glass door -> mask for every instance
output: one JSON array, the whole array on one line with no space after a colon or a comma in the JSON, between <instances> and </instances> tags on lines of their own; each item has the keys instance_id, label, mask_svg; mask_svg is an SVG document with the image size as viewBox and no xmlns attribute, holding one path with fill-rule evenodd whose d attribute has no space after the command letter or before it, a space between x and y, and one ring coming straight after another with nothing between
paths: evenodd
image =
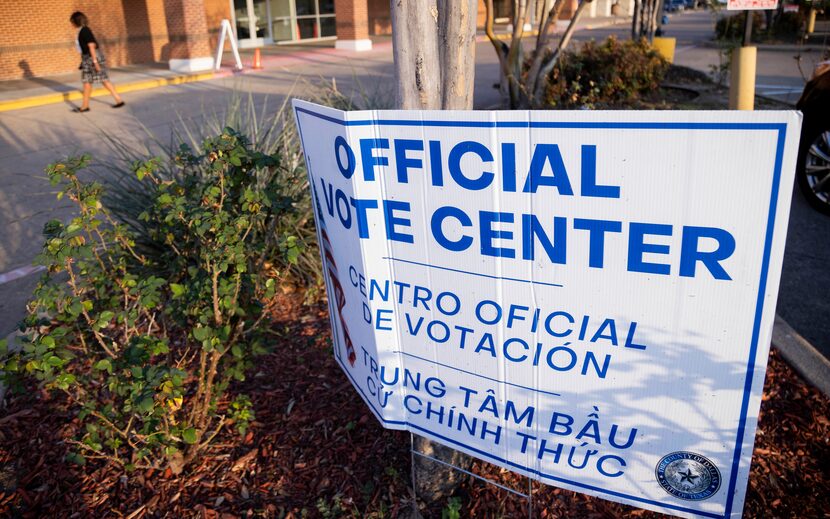
<instances>
[{"instance_id":1,"label":"glass door","mask_svg":"<svg viewBox=\"0 0 830 519\"><path fill-rule=\"evenodd\" d=\"M240 47L245 48L261 46L267 43L287 43L297 41L336 38L336 30L334 0L232 0L236 33Z\"/></svg>"},{"instance_id":2,"label":"glass door","mask_svg":"<svg viewBox=\"0 0 830 519\"><path fill-rule=\"evenodd\" d=\"M269 28L268 2L265 0L233 0L235 26L237 38L240 48L258 47L272 41Z\"/></svg>"},{"instance_id":3,"label":"glass door","mask_svg":"<svg viewBox=\"0 0 830 519\"><path fill-rule=\"evenodd\" d=\"M314 39L332 37L336 36L334 5L334 0L295 0L297 24L298 39Z\"/></svg>"},{"instance_id":4,"label":"glass door","mask_svg":"<svg viewBox=\"0 0 830 519\"><path fill-rule=\"evenodd\" d=\"M273 41L278 42L291 41L295 39L295 27L293 9L293 0L270 0L270 10L272 37Z\"/></svg>"},{"instance_id":5,"label":"glass door","mask_svg":"<svg viewBox=\"0 0 830 519\"><path fill-rule=\"evenodd\" d=\"M336 37L336 30L334 6L334 0L269 0L269 5L271 20L271 34L274 42L286 43L304 40L311 40L332 38Z\"/></svg>"}]
</instances>

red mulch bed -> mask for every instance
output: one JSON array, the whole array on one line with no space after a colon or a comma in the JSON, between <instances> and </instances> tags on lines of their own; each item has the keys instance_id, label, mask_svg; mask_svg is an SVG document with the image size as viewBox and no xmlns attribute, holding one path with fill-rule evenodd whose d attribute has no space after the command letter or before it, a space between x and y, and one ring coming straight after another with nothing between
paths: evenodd
<instances>
[{"instance_id":1,"label":"red mulch bed","mask_svg":"<svg viewBox=\"0 0 830 519\"><path fill-rule=\"evenodd\" d=\"M253 517L395 517L410 498L409 434L383 430L360 400L332 358L327 316L324 309L303 307L295 303L284 309L274 330L274 352L258 360L258 371L234 390L248 394L254 402L257 419L244 440L231 433L221 435L208 453L178 477L158 470L123 475L111 466L90 462L84 468L63 461L68 447L62 441L75 433L74 413L61 401L38 392L24 397L13 397L0 415L0 517L197 517L214 518ZM830 518L830 400L805 384L774 351L770 359L744 517ZM662 517L658 514L534 483L534 517L550 518ZM527 501L469 477L458 491L462 517L527 517ZM510 487L526 490L526 479L481 462L474 467L477 472ZM424 515L440 517L440 509L427 510Z\"/></svg>"}]
</instances>

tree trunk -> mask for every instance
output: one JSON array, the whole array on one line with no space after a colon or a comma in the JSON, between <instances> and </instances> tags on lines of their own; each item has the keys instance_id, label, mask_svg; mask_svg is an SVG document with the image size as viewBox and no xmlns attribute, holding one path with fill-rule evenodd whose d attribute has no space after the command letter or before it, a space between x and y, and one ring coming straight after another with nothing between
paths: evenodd
<instances>
[{"instance_id":1,"label":"tree trunk","mask_svg":"<svg viewBox=\"0 0 830 519\"><path fill-rule=\"evenodd\" d=\"M436 0L391 0L391 17L393 28L393 50L397 95L397 106L402 109L440 109L442 104L441 87L441 71L437 64L439 55L438 48L438 9Z\"/></svg>"},{"instance_id":2,"label":"tree trunk","mask_svg":"<svg viewBox=\"0 0 830 519\"><path fill-rule=\"evenodd\" d=\"M396 78L397 106L402 109L472 109L475 59L475 27L477 12L477 0L391 0L394 63Z\"/></svg>"},{"instance_id":3,"label":"tree trunk","mask_svg":"<svg viewBox=\"0 0 830 519\"><path fill-rule=\"evenodd\" d=\"M396 79L397 107L401 109L473 109L477 0L391 0L393 47ZM451 495L460 482L463 474L446 466L415 455L414 466L414 484L416 495L428 505L434 505ZM473 460L464 454L416 435L413 446L416 451L468 470Z\"/></svg>"},{"instance_id":4,"label":"tree trunk","mask_svg":"<svg viewBox=\"0 0 830 519\"><path fill-rule=\"evenodd\" d=\"M438 34L439 40L442 100L442 109L451 110L468 110L473 108L473 101L475 66L477 2L473 0L445 0L440 3L439 17L443 15L447 21L439 20Z\"/></svg>"}]
</instances>

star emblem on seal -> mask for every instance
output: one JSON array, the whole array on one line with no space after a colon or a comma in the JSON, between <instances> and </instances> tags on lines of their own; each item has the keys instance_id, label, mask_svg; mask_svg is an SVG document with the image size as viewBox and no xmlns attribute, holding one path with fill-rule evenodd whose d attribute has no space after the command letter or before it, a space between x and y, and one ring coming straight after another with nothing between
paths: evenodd
<instances>
[{"instance_id":1,"label":"star emblem on seal","mask_svg":"<svg viewBox=\"0 0 830 519\"><path fill-rule=\"evenodd\" d=\"M687 468L687 473L679 472L679 474L681 477L681 483L687 481L691 483L693 483L696 478L700 477L700 476L693 474L690 468Z\"/></svg>"}]
</instances>

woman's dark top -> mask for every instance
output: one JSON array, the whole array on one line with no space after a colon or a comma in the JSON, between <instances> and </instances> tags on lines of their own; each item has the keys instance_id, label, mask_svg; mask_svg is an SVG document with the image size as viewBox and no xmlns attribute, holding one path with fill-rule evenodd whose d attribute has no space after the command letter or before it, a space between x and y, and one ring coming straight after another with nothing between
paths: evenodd
<instances>
[{"instance_id":1,"label":"woman's dark top","mask_svg":"<svg viewBox=\"0 0 830 519\"><path fill-rule=\"evenodd\" d=\"M89 43L95 43L97 48L98 43L94 36L92 32L88 27L84 26L80 30L78 34L78 42L83 56L90 56Z\"/></svg>"}]
</instances>

